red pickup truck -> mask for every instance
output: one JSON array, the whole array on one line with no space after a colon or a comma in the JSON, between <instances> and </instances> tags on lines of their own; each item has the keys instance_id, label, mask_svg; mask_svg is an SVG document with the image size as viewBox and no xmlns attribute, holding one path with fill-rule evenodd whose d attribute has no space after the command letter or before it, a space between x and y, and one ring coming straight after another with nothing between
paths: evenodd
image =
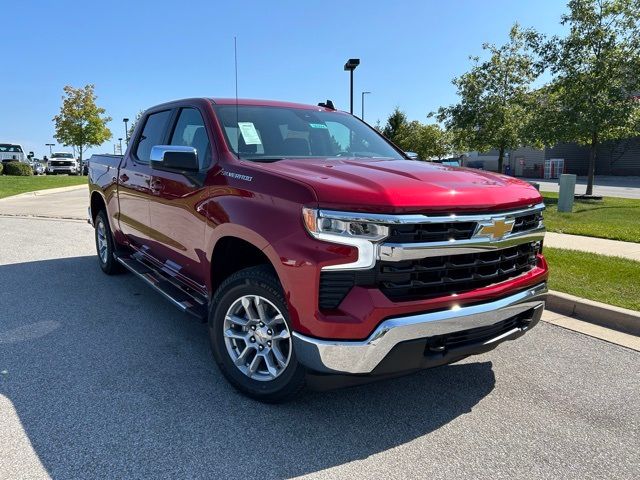
<instances>
[{"instance_id":1,"label":"red pickup truck","mask_svg":"<svg viewBox=\"0 0 640 480\"><path fill-rule=\"evenodd\" d=\"M93 155L89 169L90 197L89 221L93 224L100 267L109 275L125 269L137 275L181 310L207 322L214 358L226 378L243 393L264 401L284 401L300 391L305 384L340 384L393 376L457 361L470 355L488 351L501 342L521 336L539 322L544 306L548 272L542 253L544 232L541 195L529 184L507 176L413 160L357 117L335 110L330 102L314 106L270 101L197 98L166 103L147 110L141 118L123 156Z\"/></svg>"}]
</instances>

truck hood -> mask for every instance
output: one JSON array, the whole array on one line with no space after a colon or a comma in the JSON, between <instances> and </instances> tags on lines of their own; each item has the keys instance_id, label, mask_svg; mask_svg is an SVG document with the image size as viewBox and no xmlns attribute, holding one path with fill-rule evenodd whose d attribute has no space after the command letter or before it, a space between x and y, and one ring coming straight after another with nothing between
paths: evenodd
<instances>
[{"instance_id":1,"label":"truck hood","mask_svg":"<svg viewBox=\"0 0 640 480\"><path fill-rule=\"evenodd\" d=\"M508 176L471 169L445 166L422 161L371 159L315 159L286 159L271 163L255 163L256 167L295 179L307 184L315 190L320 208L389 213L412 213L432 211L465 212L512 209L543 201L537 190L530 184Z\"/></svg>"}]
</instances>

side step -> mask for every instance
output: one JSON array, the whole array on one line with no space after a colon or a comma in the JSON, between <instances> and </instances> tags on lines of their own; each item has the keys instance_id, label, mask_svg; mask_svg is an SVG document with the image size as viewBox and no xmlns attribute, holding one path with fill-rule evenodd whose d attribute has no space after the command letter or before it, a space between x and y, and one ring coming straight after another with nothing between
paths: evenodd
<instances>
[{"instance_id":1,"label":"side step","mask_svg":"<svg viewBox=\"0 0 640 480\"><path fill-rule=\"evenodd\" d=\"M180 286L176 279L172 279L166 274L143 260L136 258L139 255L119 255L115 254L115 259L127 269L144 281L182 311L198 318L203 322L207 322L208 312L206 299L197 294L189 292L187 287Z\"/></svg>"}]
</instances>

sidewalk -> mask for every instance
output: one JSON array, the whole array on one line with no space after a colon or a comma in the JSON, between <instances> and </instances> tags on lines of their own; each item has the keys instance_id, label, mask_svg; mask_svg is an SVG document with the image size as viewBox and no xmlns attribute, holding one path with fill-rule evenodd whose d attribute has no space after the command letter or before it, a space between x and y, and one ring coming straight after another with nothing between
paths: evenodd
<instances>
[{"instance_id":1,"label":"sidewalk","mask_svg":"<svg viewBox=\"0 0 640 480\"><path fill-rule=\"evenodd\" d=\"M89 201L87 185L72 186L56 188L24 193L0 199L0 215L35 217L69 219L86 220Z\"/></svg>"},{"instance_id":2,"label":"sidewalk","mask_svg":"<svg viewBox=\"0 0 640 480\"><path fill-rule=\"evenodd\" d=\"M625 242L584 236L564 234L552 232L547 232L545 236L544 245L549 247L582 251L604 255L615 256L633 260L640 262L640 243Z\"/></svg>"}]
</instances>

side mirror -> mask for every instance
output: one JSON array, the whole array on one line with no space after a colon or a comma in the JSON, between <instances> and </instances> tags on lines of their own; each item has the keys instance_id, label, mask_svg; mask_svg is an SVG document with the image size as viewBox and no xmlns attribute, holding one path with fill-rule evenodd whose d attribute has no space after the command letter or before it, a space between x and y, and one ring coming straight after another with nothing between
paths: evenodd
<instances>
[{"instance_id":1,"label":"side mirror","mask_svg":"<svg viewBox=\"0 0 640 480\"><path fill-rule=\"evenodd\" d=\"M414 160L419 160L419 156L417 153L409 151L408 151L404 153L409 159Z\"/></svg>"},{"instance_id":2,"label":"side mirror","mask_svg":"<svg viewBox=\"0 0 640 480\"><path fill-rule=\"evenodd\" d=\"M30 151L28 155L26 156L29 158L33 158L35 156L33 151Z\"/></svg>"},{"instance_id":3,"label":"side mirror","mask_svg":"<svg viewBox=\"0 0 640 480\"><path fill-rule=\"evenodd\" d=\"M152 147L150 158L152 168L195 172L199 171L199 163L196 149L188 146L157 145Z\"/></svg>"}]
</instances>

